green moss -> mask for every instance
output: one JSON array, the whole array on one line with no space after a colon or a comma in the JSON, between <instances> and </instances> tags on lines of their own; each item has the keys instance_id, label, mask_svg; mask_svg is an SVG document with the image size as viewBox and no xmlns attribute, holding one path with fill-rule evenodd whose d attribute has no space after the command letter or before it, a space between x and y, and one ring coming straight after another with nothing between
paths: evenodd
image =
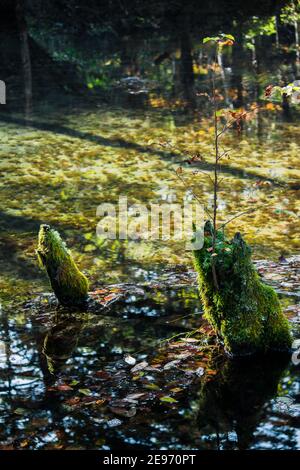
<instances>
[{"instance_id":1,"label":"green moss","mask_svg":"<svg viewBox=\"0 0 300 470\"><path fill-rule=\"evenodd\" d=\"M231 241L227 240L223 232L219 231L217 235L215 253L212 253L212 230L210 225L206 223L204 245L202 249L194 252L195 267L197 271L200 293L204 308L205 316L223 342L227 351L232 354L242 355L271 349L285 350L291 346L291 338L289 324L283 313L276 293L273 289L262 282L251 260L251 249L244 241L238 232ZM218 291L214 286L212 274L212 262L215 266L219 287Z\"/></svg>"},{"instance_id":2,"label":"green moss","mask_svg":"<svg viewBox=\"0 0 300 470\"><path fill-rule=\"evenodd\" d=\"M41 225L38 238L38 245L37 252L39 261L46 269L51 285L56 296L61 304L67 306L80 305L86 301L88 293L88 281L85 275L79 271L70 253L58 232L52 229L47 225Z\"/></svg>"}]
</instances>

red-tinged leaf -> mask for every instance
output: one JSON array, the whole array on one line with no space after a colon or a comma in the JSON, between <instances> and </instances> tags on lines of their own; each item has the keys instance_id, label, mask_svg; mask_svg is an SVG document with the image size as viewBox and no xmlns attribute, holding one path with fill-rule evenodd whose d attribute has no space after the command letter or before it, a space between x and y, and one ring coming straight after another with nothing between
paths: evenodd
<instances>
[{"instance_id":1,"label":"red-tinged leaf","mask_svg":"<svg viewBox=\"0 0 300 470\"><path fill-rule=\"evenodd\" d=\"M177 403L177 400L169 396L164 396L160 398L160 402L161 401L165 403Z\"/></svg>"},{"instance_id":2,"label":"red-tinged leaf","mask_svg":"<svg viewBox=\"0 0 300 470\"><path fill-rule=\"evenodd\" d=\"M80 397L75 397L71 398L65 401L65 405L66 404L70 406L73 406L79 404L81 400Z\"/></svg>"},{"instance_id":3,"label":"red-tinged leaf","mask_svg":"<svg viewBox=\"0 0 300 470\"><path fill-rule=\"evenodd\" d=\"M112 428L112 427L116 427L122 424L122 421L116 418L113 419L108 421L107 420L107 425Z\"/></svg>"},{"instance_id":4,"label":"red-tinged leaf","mask_svg":"<svg viewBox=\"0 0 300 470\"><path fill-rule=\"evenodd\" d=\"M206 372L207 374L212 376L217 374L217 371L213 370L207 370Z\"/></svg>"},{"instance_id":5,"label":"red-tinged leaf","mask_svg":"<svg viewBox=\"0 0 300 470\"><path fill-rule=\"evenodd\" d=\"M97 371L95 374L97 377L103 380L106 380L111 379L111 376L107 371L103 370L99 370L101 371Z\"/></svg>"},{"instance_id":6,"label":"red-tinged leaf","mask_svg":"<svg viewBox=\"0 0 300 470\"><path fill-rule=\"evenodd\" d=\"M70 385L64 384L57 384L59 385L52 386L47 389L49 391L59 391L63 392L72 391L73 389Z\"/></svg>"}]
</instances>

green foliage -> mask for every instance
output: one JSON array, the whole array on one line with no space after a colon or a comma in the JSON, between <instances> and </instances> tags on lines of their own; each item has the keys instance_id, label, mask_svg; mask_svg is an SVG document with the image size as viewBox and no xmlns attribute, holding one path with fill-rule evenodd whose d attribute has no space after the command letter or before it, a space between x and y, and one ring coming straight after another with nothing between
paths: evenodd
<instances>
[{"instance_id":1,"label":"green foliage","mask_svg":"<svg viewBox=\"0 0 300 470\"><path fill-rule=\"evenodd\" d=\"M80 305L87 299L88 289L88 281L84 274L80 272L64 242L62 240L58 232L52 229L47 225L41 225L39 233L37 253L40 264L45 267L52 287L56 296L61 304L67 306Z\"/></svg>"},{"instance_id":2,"label":"green foliage","mask_svg":"<svg viewBox=\"0 0 300 470\"><path fill-rule=\"evenodd\" d=\"M291 339L288 321L282 313L280 303L274 290L262 283L251 261L251 250L238 233L229 242L222 231L218 231L216 238L215 252L211 251L212 241L212 232L208 230L206 224L205 235L205 240L203 248L194 252L195 267L198 273L198 281L206 319L208 320L222 340L227 351L232 354L237 355L251 354L260 351L265 352L269 349L285 349L291 346ZM220 289L215 289L212 272L212 265L214 261Z\"/></svg>"}]
</instances>

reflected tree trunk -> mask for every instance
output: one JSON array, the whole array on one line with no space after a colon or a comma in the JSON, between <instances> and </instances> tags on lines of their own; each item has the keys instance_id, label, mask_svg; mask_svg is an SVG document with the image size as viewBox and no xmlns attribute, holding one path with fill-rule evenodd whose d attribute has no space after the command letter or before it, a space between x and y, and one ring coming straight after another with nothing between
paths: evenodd
<instances>
[{"instance_id":1,"label":"reflected tree trunk","mask_svg":"<svg viewBox=\"0 0 300 470\"><path fill-rule=\"evenodd\" d=\"M139 74L139 68L138 64L137 55L136 41L131 38L132 37L127 36L123 36L121 43L121 54L120 54L122 74L125 76L133 76Z\"/></svg>"},{"instance_id":2,"label":"reflected tree trunk","mask_svg":"<svg viewBox=\"0 0 300 470\"><path fill-rule=\"evenodd\" d=\"M27 26L24 11L24 6L22 0L16 0L16 15L19 33L20 39L20 46L22 67L23 71L24 85L25 107L25 114L26 118L29 118L32 110L32 73L30 53L28 34Z\"/></svg>"}]
</instances>

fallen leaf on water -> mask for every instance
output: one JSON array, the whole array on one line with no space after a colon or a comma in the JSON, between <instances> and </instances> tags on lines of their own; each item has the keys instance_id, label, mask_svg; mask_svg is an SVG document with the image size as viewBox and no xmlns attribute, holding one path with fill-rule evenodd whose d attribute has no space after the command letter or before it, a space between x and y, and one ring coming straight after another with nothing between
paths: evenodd
<instances>
[{"instance_id":1,"label":"fallen leaf on water","mask_svg":"<svg viewBox=\"0 0 300 470\"><path fill-rule=\"evenodd\" d=\"M85 389L79 389L78 392L84 395L89 396L91 394L91 390L87 388L83 388Z\"/></svg>"},{"instance_id":2,"label":"fallen leaf on water","mask_svg":"<svg viewBox=\"0 0 300 470\"><path fill-rule=\"evenodd\" d=\"M16 408L14 411L15 414L19 415L23 415L27 413L27 410L23 408Z\"/></svg>"},{"instance_id":3,"label":"fallen leaf on water","mask_svg":"<svg viewBox=\"0 0 300 470\"><path fill-rule=\"evenodd\" d=\"M144 369L148 366L148 363L146 361L142 361L142 362L135 365L131 370L132 374L133 373L140 371Z\"/></svg>"},{"instance_id":4,"label":"fallen leaf on water","mask_svg":"<svg viewBox=\"0 0 300 470\"><path fill-rule=\"evenodd\" d=\"M163 368L164 370L168 370L177 366L181 361L177 359L177 360L172 361L167 363L168 364L165 364Z\"/></svg>"},{"instance_id":5,"label":"fallen leaf on water","mask_svg":"<svg viewBox=\"0 0 300 470\"><path fill-rule=\"evenodd\" d=\"M102 370L95 372L95 375L103 380L107 380L111 378L110 374L107 372L103 370Z\"/></svg>"},{"instance_id":6,"label":"fallen leaf on water","mask_svg":"<svg viewBox=\"0 0 300 470\"><path fill-rule=\"evenodd\" d=\"M157 385L153 383L148 383L150 384L146 384L144 387L147 389L152 390L160 390L160 387Z\"/></svg>"},{"instance_id":7,"label":"fallen leaf on water","mask_svg":"<svg viewBox=\"0 0 300 470\"><path fill-rule=\"evenodd\" d=\"M78 404L80 401L80 397L74 397L72 398L71 398L65 401L66 404L70 406L72 406Z\"/></svg>"},{"instance_id":8,"label":"fallen leaf on water","mask_svg":"<svg viewBox=\"0 0 300 470\"><path fill-rule=\"evenodd\" d=\"M127 364L132 365L134 366L136 363L136 359L131 356L128 353L126 356L125 354L124 360Z\"/></svg>"},{"instance_id":9,"label":"fallen leaf on water","mask_svg":"<svg viewBox=\"0 0 300 470\"><path fill-rule=\"evenodd\" d=\"M170 392L174 393L178 393L182 391L183 389L179 387L177 387L170 389Z\"/></svg>"},{"instance_id":10,"label":"fallen leaf on water","mask_svg":"<svg viewBox=\"0 0 300 470\"><path fill-rule=\"evenodd\" d=\"M192 343L196 343L200 341L199 339L191 338L183 338L182 341L185 342Z\"/></svg>"},{"instance_id":11,"label":"fallen leaf on water","mask_svg":"<svg viewBox=\"0 0 300 470\"><path fill-rule=\"evenodd\" d=\"M29 441L27 440L25 440L20 443L20 447L23 448L27 447L29 445Z\"/></svg>"},{"instance_id":12,"label":"fallen leaf on water","mask_svg":"<svg viewBox=\"0 0 300 470\"><path fill-rule=\"evenodd\" d=\"M65 391L70 391L74 389L69 385L65 384L58 384L60 385L53 386L48 388L48 391L60 391L64 392Z\"/></svg>"},{"instance_id":13,"label":"fallen leaf on water","mask_svg":"<svg viewBox=\"0 0 300 470\"><path fill-rule=\"evenodd\" d=\"M160 398L160 401L168 403L177 403L177 400L169 396L164 396Z\"/></svg>"}]
</instances>

